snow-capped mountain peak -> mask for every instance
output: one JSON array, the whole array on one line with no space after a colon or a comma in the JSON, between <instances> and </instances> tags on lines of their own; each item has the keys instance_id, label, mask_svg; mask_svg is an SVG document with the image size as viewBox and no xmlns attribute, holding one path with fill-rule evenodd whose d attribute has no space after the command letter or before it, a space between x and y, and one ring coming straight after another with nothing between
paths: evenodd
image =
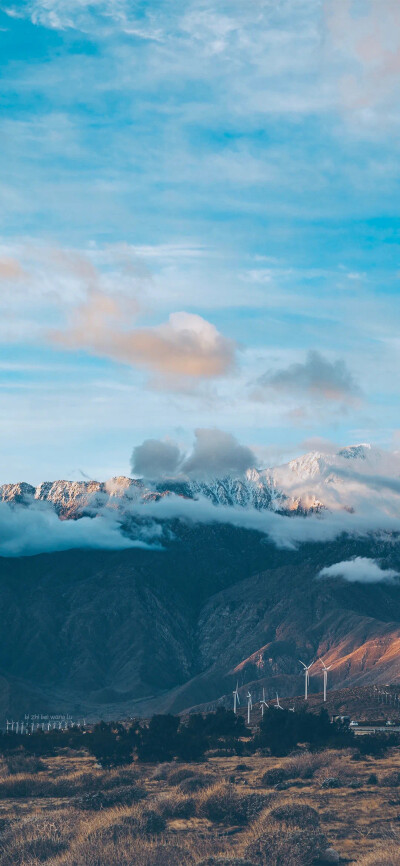
<instances>
[{"instance_id":1,"label":"snow-capped mountain peak","mask_svg":"<svg viewBox=\"0 0 400 866\"><path fill-rule=\"evenodd\" d=\"M285 464L264 469L250 469L242 476L227 476L220 478L200 479L181 477L153 482L121 476L112 478L105 482L60 480L52 482L44 482L35 487L24 482L0 485L0 501L18 504L36 501L49 503L62 517L77 517L84 513L93 513L108 506L121 512L132 510L132 506L161 500L173 495L187 499L204 498L211 501L213 505L301 513L324 509L334 510L356 508L361 495L369 496L368 483L373 484L374 478L388 479L388 496L398 496L395 488L398 478L400 494L400 454L387 452L366 444L343 447L335 453L309 452Z\"/></svg>"}]
</instances>

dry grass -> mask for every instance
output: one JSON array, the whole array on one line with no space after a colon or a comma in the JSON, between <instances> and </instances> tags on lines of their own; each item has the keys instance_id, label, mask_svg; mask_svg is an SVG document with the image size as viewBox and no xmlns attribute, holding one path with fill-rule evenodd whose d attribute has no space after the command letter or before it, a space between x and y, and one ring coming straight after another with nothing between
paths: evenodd
<instances>
[{"instance_id":1,"label":"dry grass","mask_svg":"<svg viewBox=\"0 0 400 866\"><path fill-rule=\"evenodd\" d=\"M280 760L254 756L246 758L246 768L235 757L213 758L200 765L167 764L161 767L135 765L105 772L88 756L64 753L36 767L23 760L0 764L0 866L175 866L290 866L307 866L328 847L335 847L343 859L364 866L400 866L400 847L397 828L400 807L400 751L393 749L385 759L353 761L351 752L300 753ZM266 790L260 781L271 770L288 780L289 790ZM342 788L322 789L321 780L328 776L339 776ZM199 777L206 786L193 791L182 790ZM360 782L361 788L350 787L355 777ZM369 782L374 773L381 784Z\"/></svg>"}]
</instances>

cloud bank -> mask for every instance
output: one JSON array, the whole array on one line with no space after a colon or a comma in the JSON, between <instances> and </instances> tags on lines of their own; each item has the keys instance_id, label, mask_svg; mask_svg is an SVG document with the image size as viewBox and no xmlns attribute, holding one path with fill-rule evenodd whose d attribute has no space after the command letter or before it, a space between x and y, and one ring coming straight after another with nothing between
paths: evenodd
<instances>
[{"instance_id":1,"label":"cloud bank","mask_svg":"<svg viewBox=\"0 0 400 866\"><path fill-rule=\"evenodd\" d=\"M350 582L359 582L367 584L390 581L394 578L400 576L398 572L393 569L382 569L378 562L375 560L363 557L356 557L350 560L340 562L324 568L319 572L319 577L341 577Z\"/></svg>"},{"instance_id":2,"label":"cloud bank","mask_svg":"<svg viewBox=\"0 0 400 866\"><path fill-rule=\"evenodd\" d=\"M0 557L13 557L34 555L39 553L61 551L78 548L121 550L131 548L150 549L158 544L154 540L154 544L140 538L130 538L122 533L121 525L114 515L107 514L99 515L93 518L83 517L78 520L60 520L54 510L45 503L35 503L27 507L0 502Z\"/></svg>"}]
</instances>

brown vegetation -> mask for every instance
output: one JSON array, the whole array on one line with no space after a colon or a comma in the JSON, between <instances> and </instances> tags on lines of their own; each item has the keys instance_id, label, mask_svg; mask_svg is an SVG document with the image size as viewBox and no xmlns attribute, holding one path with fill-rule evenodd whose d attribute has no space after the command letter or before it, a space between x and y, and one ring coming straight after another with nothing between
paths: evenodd
<instances>
[{"instance_id":1,"label":"brown vegetation","mask_svg":"<svg viewBox=\"0 0 400 866\"><path fill-rule=\"evenodd\" d=\"M34 761L19 753L0 764L0 866L192 866L311 866L331 846L340 853L342 860L366 866L400 866L398 820L400 809L400 751L393 748L384 759L354 759L353 752L300 752L283 759L249 756L244 766L237 757L213 758L200 764L133 765L105 772L88 755L60 752L58 756ZM323 787L324 779L339 779L340 787ZM195 780L203 780L191 790L182 790ZM276 789L277 779L289 786L284 790Z\"/></svg>"}]
</instances>

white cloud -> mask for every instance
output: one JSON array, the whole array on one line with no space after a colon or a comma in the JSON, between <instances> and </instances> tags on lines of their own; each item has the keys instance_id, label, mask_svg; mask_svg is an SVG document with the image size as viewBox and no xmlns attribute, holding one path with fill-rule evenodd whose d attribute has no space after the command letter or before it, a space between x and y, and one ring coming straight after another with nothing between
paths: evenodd
<instances>
[{"instance_id":1,"label":"white cloud","mask_svg":"<svg viewBox=\"0 0 400 866\"><path fill-rule=\"evenodd\" d=\"M389 568L383 569L377 561L363 557L356 557L350 560L340 562L324 568L319 572L319 577L341 577L350 582L372 583L385 582L393 580L393 578L400 576L396 570Z\"/></svg>"},{"instance_id":2,"label":"white cloud","mask_svg":"<svg viewBox=\"0 0 400 866\"><path fill-rule=\"evenodd\" d=\"M120 522L111 515L98 516L94 518L84 517L78 520L60 520L52 508L42 503L28 506L14 506L0 501L0 557L28 556L43 552L61 551L76 548L107 549L148 548L153 546L140 538L132 539L122 534Z\"/></svg>"}]
</instances>

